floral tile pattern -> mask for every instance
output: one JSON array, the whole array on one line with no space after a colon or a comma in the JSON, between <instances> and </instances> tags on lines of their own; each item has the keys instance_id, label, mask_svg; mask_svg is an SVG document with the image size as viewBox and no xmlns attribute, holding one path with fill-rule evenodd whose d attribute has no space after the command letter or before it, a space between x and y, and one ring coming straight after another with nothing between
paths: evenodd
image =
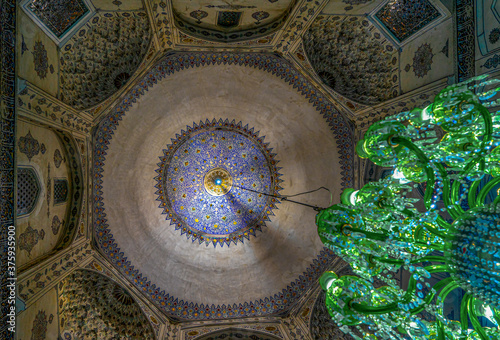
<instances>
[{"instance_id":1,"label":"floral tile pattern","mask_svg":"<svg viewBox=\"0 0 500 340\"><path fill-rule=\"evenodd\" d=\"M40 21L58 37L60 37L83 16L89 11L89 10L82 0L48 0L44 1L36 0L32 0L27 7L35 15L39 18Z\"/></svg>"},{"instance_id":2,"label":"floral tile pattern","mask_svg":"<svg viewBox=\"0 0 500 340\"><path fill-rule=\"evenodd\" d=\"M28 158L29 162L35 156L39 154L40 150L40 146L38 140L37 140L32 136L30 130L27 135L23 137L20 137L18 142L18 146L21 152L25 154Z\"/></svg>"}]
</instances>

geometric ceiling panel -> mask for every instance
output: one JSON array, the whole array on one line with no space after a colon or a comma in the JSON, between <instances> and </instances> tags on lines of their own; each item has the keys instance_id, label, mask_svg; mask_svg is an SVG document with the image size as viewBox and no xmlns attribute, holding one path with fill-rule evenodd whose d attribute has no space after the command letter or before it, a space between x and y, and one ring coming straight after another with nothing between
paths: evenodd
<instances>
[{"instance_id":1,"label":"geometric ceiling panel","mask_svg":"<svg viewBox=\"0 0 500 340\"><path fill-rule=\"evenodd\" d=\"M41 22L42 22L58 37L59 37L82 17L85 13L89 11L82 0L64 1L41 1L31 0L27 8L35 14Z\"/></svg>"},{"instance_id":2,"label":"geometric ceiling panel","mask_svg":"<svg viewBox=\"0 0 500 340\"><path fill-rule=\"evenodd\" d=\"M32 18L34 22L38 24L45 33L58 44L63 43L93 15L94 9L91 3L87 0L23 0L21 6L26 14Z\"/></svg>"},{"instance_id":3,"label":"geometric ceiling panel","mask_svg":"<svg viewBox=\"0 0 500 340\"><path fill-rule=\"evenodd\" d=\"M58 204L66 202L68 197L68 183L67 179L54 179L54 204Z\"/></svg>"},{"instance_id":4,"label":"geometric ceiling panel","mask_svg":"<svg viewBox=\"0 0 500 340\"><path fill-rule=\"evenodd\" d=\"M440 17L441 13L427 0L409 0L405 1L395 0L391 0L386 4L377 12L375 16L400 43L415 33L434 20Z\"/></svg>"},{"instance_id":5,"label":"geometric ceiling panel","mask_svg":"<svg viewBox=\"0 0 500 340\"><path fill-rule=\"evenodd\" d=\"M173 225L189 238L200 243L219 245L242 242L250 235L256 236L254 231L261 231L276 205L271 197L242 189L242 187L274 195L281 189L277 163L272 152L263 141L264 139L245 127L241 123L214 120L184 129L178 136L183 136L164 150L157 176L158 200L164 213ZM220 181L220 185L213 185L216 180ZM214 204L207 205L206 201Z\"/></svg>"}]
</instances>

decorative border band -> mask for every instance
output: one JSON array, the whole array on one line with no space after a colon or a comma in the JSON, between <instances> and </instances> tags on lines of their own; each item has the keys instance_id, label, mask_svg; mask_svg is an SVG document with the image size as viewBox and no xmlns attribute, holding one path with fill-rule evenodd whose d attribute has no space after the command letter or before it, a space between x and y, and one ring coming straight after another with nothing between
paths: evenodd
<instances>
[{"instance_id":1,"label":"decorative border band","mask_svg":"<svg viewBox=\"0 0 500 340\"><path fill-rule=\"evenodd\" d=\"M2 287L1 298L2 323L0 327L0 338L7 340L14 338L15 333L8 330L8 314L10 310L8 282L12 282L8 278L8 227L14 225L14 218L16 210L16 202L14 198L15 184L15 132L16 128L15 107L16 79L16 0L1 0L0 5L1 18L0 23L0 61L1 65L0 84L0 168L0 229L0 237L1 257L0 274Z\"/></svg>"},{"instance_id":2,"label":"decorative border band","mask_svg":"<svg viewBox=\"0 0 500 340\"><path fill-rule=\"evenodd\" d=\"M472 77L475 75L475 38L474 7L475 0L456 0L456 17L457 39L457 63L458 83Z\"/></svg>"}]
</instances>

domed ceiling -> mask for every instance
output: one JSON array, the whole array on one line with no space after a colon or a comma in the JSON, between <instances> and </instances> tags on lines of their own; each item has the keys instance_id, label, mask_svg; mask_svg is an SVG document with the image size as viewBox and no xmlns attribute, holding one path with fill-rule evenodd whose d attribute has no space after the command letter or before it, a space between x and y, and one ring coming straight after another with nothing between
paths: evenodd
<instances>
[{"instance_id":1,"label":"domed ceiling","mask_svg":"<svg viewBox=\"0 0 500 340\"><path fill-rule=\"evenodd\" d=\"M344 187L352 185L352 148L351 133L343 118L317 90L287 62L273 55L257 54L225 54L183 53L169 56L162 60L132 89L118 106L101 123L95 135L95 234L98 245L108 259L141 291L170 317L182 320L230 318L285 313L329 265L333 256L323 248L315 230L315 210L287 202L281 202L272 195L288 195L312 190L323 186L329 188L335 200ZM332 203L328 191L319 191L293 199L309 204L325 207Z\"/></svg>"},{"instance_id":2,"label":"domed ceiling","mask_svg":"<svg viewBox=\"0 0 500 340\"><path fill-rule=\"evenodd\" d=\"M47 21L29 15L18 7L17 15L7 15L9 21L16 17L17 24L4 31L16 37L16 47L7 50L16 77L9 85L19 117L72 131L91 147L94 155L84 158L94 180L81 182L93 192L83 195L82 212L71 209L73 215L82 217L81 236L88 220L92 221L92 248L121 274L136 298L138 291L172 321L213 320L274 315L277 319L304 303L321 273L332 266L333 256L323 248L316 232L314 210L266 195L292 195L325 186L332 190L333 203L328 192L320 191L291 199L323 207L336 202L342 188L353 186L353 132L344 117L359 129L382 115L409 110L429 100L456 72L460 78L474 70L474 20L466 16L470 5L457 6L457 22L467 23L456 27L452 1L408 0L393 6L398 0L280 0L236 1L89 0L89 16L76 17L61 29L67 37L55 41L44 34ZM74 248L65 260L48 270L38 265L26 272L19 290L25 302L42 295L45 284L68 271L92 256L90 243ZM63 229L52 215L45 235L33 224L29 233L40 236L38 245L49 244L49 236ZM310 334L324 334L331 331L320 326L325 315L316 307ZM40 1L58 9L54 18L74 2ZM4 143L16 150L19 137L29 138L27 130L14 139L5 134ZM7 105L4 117L13 117L14 107ZM14 181L14 167L4 177ZM10 119L8 129L20 128ZM49 149L44 157L52 159L54 153ZM54 255L54 262L64 256L62 252ZM188 328L199 323L183 324Z\"/></svg>"}]
</instances>

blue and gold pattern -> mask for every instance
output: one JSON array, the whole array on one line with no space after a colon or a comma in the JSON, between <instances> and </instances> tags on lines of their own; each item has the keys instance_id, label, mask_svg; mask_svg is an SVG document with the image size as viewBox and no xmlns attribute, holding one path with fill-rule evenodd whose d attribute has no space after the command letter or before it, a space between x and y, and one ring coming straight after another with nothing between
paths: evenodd
<instances>
[{"instance_id":1,"label":"blue and gold pattern","mask_svg":"<svg viewBox=\"0 0 500 340\"><path fill-rule=\"evenodd\" d=\"M105 205L102 195L102 175L108 147L120 121L132 105L152 87L166 77L185 69L210 65L232 65L256 68L274 74L308 99L329 125L337 142L341 169L339 180L343 189L353 185L353 148L352 133L346 120L324 95L319 92L304 76L285 60L272 54L252 53L207 53L203 52L191 53L187 52L168 55L154 66L123 98L121 102L111 111L97 128L95 136L94 161L94 231L97 243L103 254L123 275L163 311L171 316L188 320L208 320L239 317L252 317L280 313L290 308L319 277L328 267L334 257L333 252L325 248L311 264L305 272L285 288L270 297L238 304L224 305L213 305L197 304L179 299L154 284L135 267L116 243L106 218Z\"/></svg>"},{"instance_id":2,"label":"blue and gold pattern","mask_svg":"<svg viewBox=\"0 0 500 340\"><path fill-rule=\"evenodd\" d=\"M163 150L164 154L160 159L156 186L159 206L174 226L194 242L224 246L237 243L261 230L269 216L276 207L277 199L243 189L244 188L275 195L282 189L279 184L281 180L275 156L264 142L264 137L259 137L257 133L240 122L215 120L197 123L177 135L173 143ZM221 180L220 186L213 181L217 178Z\"/></svg>"}]
</instances>

